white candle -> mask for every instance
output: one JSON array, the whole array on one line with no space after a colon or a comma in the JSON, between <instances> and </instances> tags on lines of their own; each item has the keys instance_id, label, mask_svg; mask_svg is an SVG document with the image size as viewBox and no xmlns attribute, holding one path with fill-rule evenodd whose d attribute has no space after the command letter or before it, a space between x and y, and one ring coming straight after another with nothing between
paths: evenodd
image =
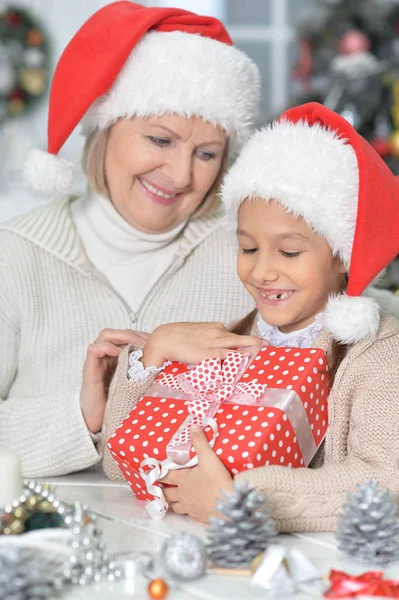
<instances>
[{"instance_id":1,"label":"white candle","mask_svg":"<svg viewBox=\"0 0 399 600\"><path fill-rule=\"evenodd\" d=\"M17 454L10 450L0 450L0 507L3 508L8 505L20 495L22 486L22 480L20 460Z\"/></svg>"}]
</instances>

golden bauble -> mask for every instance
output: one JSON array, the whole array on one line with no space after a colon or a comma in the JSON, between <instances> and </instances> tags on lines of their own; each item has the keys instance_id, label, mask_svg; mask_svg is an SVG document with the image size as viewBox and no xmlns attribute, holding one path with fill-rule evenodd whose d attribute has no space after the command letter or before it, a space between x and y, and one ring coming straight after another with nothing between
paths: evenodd
<instances>
[{"instance_id":1,"label":"golden bauble","mask_svg":"<svg viewBox=\"0 0 399 600\"><path fill-rule=\"evenodd\" d=\"M41 501L38 507L38 508L41 512L48 513L56 512L56 510L51 502L47 501L48 500L44 500L42 501Z\"/></svg>"},{"instance_id":2,"label":"golden bauble","mask_svg":"<svg viewBox=\"0 0 399 600\"><path fill-rule=\"evenodd\" d=\"M24 520L27 518L27 511L25 507L23 506L17 506L19 507L15 508L13 512L14 518Z\"/></svg>"},{"instance_id":3,"label":"golden bauble","mask_svg":"<svg viewBox=\"0 0 399 600\"><path fill-rule=\"evenodd\" d=\"M20 83L24 91L34 96L38 96L44 93L46 85L45 74L44 69L36 69L25 67L20 70Z\"/></svg>"},{"instance_id":4,"label":"golden bauble","mask_svg":"<svg viewBox=\"0 0 399 600\"><path fill-rule=\"evenodd\" d=\"M151 598L157 600L164 599L167 595L169 590L169 586L164 580L160 579L155 579L150 582L148 586L148 591Z\"/></svg>"},{"instance_id":5,"label":"golden bauble","mask_svg":"<svg viewBox=\"0 0 399 600\"><path fill-rule=\"evenodd\" d=\"M390 137L391 150L391 154L397 158L399 158L399 130L397 130L392 133Z\"/></svg>"},{"instance_id":6,"label":"golden bauble","mask_svg":"<svg viewBox=\"0 0 399 600\"><path fill-rule=\"evenodd\" d=\"M14 534L19 534L23 533L24 529L24 524L21 520L17 519L15 519L10 525L9 527L11 532L11 534L16 535Z\"/></svg>"},{"instance_id":7,"label":"golden bauble","mask_svg":"<svg viewBox=\"0 0 399 600\"><path fill-rule=\"evenodd\" d=\"M10 111L12 115L17 116L21 114L24 110L25 106L25 104L22 99L16 98L9 100L8 104L9 108Z\"/></svg>"},{"instance_id":8,"label":"golden bauble","mask_svg":"<svg viewBox=\"0 0 399 600\"><path fill-rule=\"evenodd\" d=\"M36 508L39 501L39 497L36 495L32 495L27 499L26 503L29 509L34 509Z\"/></svg>"}]
</instances>

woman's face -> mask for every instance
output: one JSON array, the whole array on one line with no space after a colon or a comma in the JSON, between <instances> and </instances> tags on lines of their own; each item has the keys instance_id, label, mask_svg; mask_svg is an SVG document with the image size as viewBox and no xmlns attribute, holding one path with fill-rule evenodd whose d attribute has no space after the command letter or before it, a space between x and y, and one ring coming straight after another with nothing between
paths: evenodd
<instances>
[{"instance_id":1,"label":"woman's face","mask_svg":"<svg viewBox=\"0 0 399 600\"><path fill-rule=\"evenodd\" d=\"M127 120L120 120L112 126L108 140L105 162L105 172L112 202L122 217L135 228L147 233L161 233L172 229L187 219L199 206L214 183L221 169L227 139L225 131L198 118L184 118L177 115L168 115L143 119L135 117Z\"/></svg>"}]
</instances>

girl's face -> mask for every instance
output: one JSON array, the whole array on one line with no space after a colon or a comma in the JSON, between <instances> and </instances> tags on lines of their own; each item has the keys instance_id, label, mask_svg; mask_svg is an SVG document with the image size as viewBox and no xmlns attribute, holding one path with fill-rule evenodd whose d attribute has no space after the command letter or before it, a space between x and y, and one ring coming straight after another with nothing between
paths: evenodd
<instances>
[{"instance_id":1,"label":"girl's face","mask_svg":"<svg viewBox=\"0 0 399 600\"><path fill-rule=\"evenodd\" d=\"M303 328L312 322L317 314L324 311L329 294L337 294L343 289L345 280L345 269L340 260L334 257L327 243L310 229L302 218L296 218L286 211L275 201L266 202L262 199L246 199L239 209L237 233L239 244L237 271L242 282L255 301L264 320L269 324L276 326L286 333Z\"/></svg>"},{"instance_id":2,"label":"girl's face","mask_svg":"<svg viewBox=\"0 0 399 600\"><path fill-rule=\"evenodd\" d=\"M189 218L202 202L215 181L220 171L226 146L226 135L225 131L198 118L186 118L176 115L168 115L161 117L122 119L111 128L108 140L105 161L106 178L113 204L124 219L139 230L150 233L159 233L168 231Z\"/></svg>"}]
</instances>

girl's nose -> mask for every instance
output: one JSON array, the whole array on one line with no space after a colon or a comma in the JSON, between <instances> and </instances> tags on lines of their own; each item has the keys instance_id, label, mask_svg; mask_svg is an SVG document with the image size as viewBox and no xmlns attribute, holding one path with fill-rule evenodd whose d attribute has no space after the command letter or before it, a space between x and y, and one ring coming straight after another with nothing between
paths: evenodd
<instances>
[{"instance_id":1,"label":"girl's nose","mask_svg":"<svg viewBox=\"0 0 399 600\"><path fill-rule=\"evenodd\" d=\"M267 282L273 282L277 281L279 277L279 273L277 269L273 265L270 261L264 258L260 257L255 266L253 270L253 276L257 283L261 285Z\"/></svg>"}]
</instances>

